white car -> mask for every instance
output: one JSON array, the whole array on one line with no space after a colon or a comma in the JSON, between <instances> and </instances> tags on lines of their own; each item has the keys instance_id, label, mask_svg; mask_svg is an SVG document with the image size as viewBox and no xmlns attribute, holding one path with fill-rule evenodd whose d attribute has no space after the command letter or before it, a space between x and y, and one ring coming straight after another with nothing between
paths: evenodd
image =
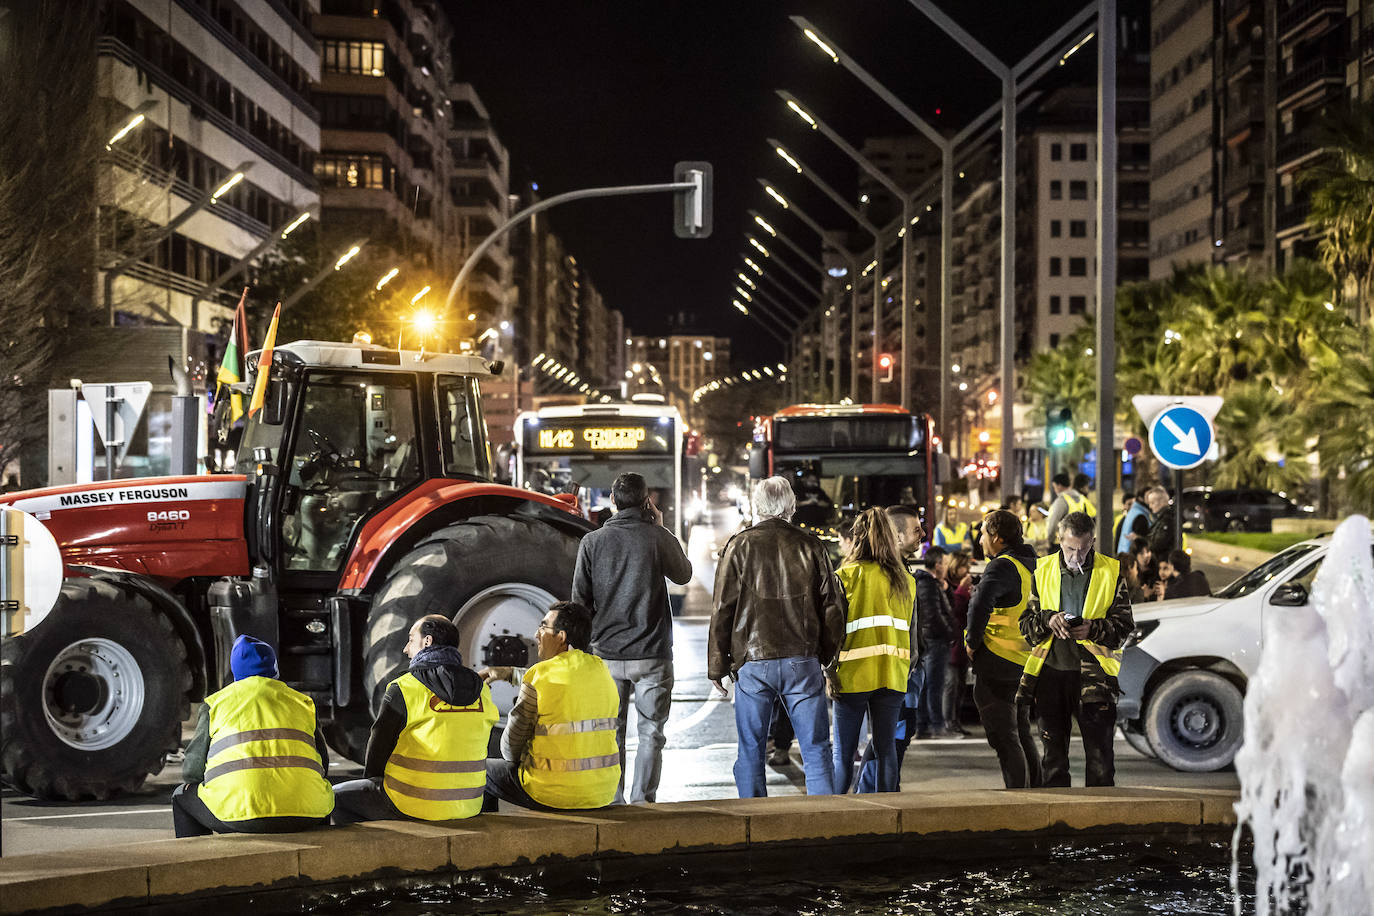
<instances>
[{"instance_id":1,"label":"white car","mask_svg":"<svg viewBox=\"0 0 1374 916\"><path fill-rule=\"evenodd\" d=\"M1243 738L1243 694L1259 663L1263 618L1307 604L1314 579L1330 546L1329 535L1295 544L1208 597L1176 599L1133 606L1136 628L1124 644L1119 684L1118 723L1131 747L1180 771L1205 772L1230 766Z\"/></svg>"}]
</instances>

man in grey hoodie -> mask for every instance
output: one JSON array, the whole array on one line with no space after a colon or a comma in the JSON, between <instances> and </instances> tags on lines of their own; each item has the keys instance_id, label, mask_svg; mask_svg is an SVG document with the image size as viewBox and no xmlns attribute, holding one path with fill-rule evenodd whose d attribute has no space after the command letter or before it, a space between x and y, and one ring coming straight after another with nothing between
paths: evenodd
<instances>
[{"instance_id":1,"label":"man in grey hoodie","mask_svg":"<svg viewBox=\"0 0 1374 916\"><path fill-rule=\"evenodd\" d=\"M618 737L621 761L621 779L614 802L624 804L625 741L628 707L632 697L638 714L639 739L630 802L654 802L661 774L661 757L673 686L672 621L665 576L681 586L691 581L692 565L678 540L662 524L662 515L649 497L646 480L636 472L618 475L612 486L612 499L618 511L599 528L582 538L575 568L571 600L593 611L591 651L605 661L620 694Z\"/></svg>"}]
</instances>

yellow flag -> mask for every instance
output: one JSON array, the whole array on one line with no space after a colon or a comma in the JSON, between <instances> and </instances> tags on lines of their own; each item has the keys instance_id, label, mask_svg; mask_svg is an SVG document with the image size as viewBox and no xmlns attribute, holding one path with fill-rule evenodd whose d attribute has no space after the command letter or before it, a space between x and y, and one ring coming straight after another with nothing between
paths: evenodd
<instances>
[{"instance_id":1,"label":"yellow flag","mask_svg":"<svg viewBox=\"0 0 1374 916\"><path fill-rule=\"evenodd\" d=\"M251 419L263 406L267 387L271 372L272 353L282 304L278 302L269 326L262 351L257 363L258 371L248 414Z\"/></svg>"}]
</instances>

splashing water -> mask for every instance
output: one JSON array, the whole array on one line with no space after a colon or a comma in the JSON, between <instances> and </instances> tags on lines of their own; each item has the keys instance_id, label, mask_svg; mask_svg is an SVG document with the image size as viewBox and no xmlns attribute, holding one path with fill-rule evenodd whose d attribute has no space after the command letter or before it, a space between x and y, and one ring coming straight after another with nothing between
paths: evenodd
<instances>
[{"instance_id":1,"label":"splashing water","mask_svg":"<svg viewBox=\"0 0 1374 916\"><path fill-rule=\"evenodd\" d=\"M1235 761L1242 788L1236 837L1247 822L1253 832L1257 915L1303 911L1316 916L1344 916L1365 911L1374 897L1374 566L1369 519L1354 515L1338 526L1313 587L1312 602L1300 608L1264 606L1262 659L1246 694L1244 742Z\"/></svg>"}]
</instances>

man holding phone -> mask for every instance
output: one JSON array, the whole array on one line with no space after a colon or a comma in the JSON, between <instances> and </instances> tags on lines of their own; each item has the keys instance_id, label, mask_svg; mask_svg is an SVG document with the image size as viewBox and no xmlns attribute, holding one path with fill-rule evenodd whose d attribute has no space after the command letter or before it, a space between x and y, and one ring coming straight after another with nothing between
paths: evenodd
<instances>
[{"instance_id":1,"label":"man holding phone","mask_svg":"<svg viewBox=\"0 0 1374 916\"><path fill-rule=\"evenodd\" d=\"M1043 746L1042 783L1043 787L1070 787L1068 756L1073 720L1077 720L1086 752L1086 786L1114 786L1114 736L1121 646L1134 627L1127 584L1114 557L1094 552L1094 521L1084 511L1067 513L1057 528L1059 551L1038 560L1032 582L1033 598L1019 618L1020 631L1033 648L1025 664L1016 701L1032 706Z\"/></svg>"},{"instance_id":2,"label":"man holding phone","mask_svg":"<svg viewBox=\"0 0 1374 916\"><path fill-rule=\"evenodd\" d=\"M630 802L654 802L661 774L661 758L674 681L672 620L665 577L682 586L691 581L692 565L676 537L662 525L662 516L651 498L645 478L637 473L620 474L612 484L612 499L617 510L600 528L585 535L580 543L572 587L572 601L592 610L591 653L605 661L620 695L617 737L622 771L614 803L624 803L625 739L629 702L634 701L638 717L639 738Z\"/></svg>"}]
</instances>

